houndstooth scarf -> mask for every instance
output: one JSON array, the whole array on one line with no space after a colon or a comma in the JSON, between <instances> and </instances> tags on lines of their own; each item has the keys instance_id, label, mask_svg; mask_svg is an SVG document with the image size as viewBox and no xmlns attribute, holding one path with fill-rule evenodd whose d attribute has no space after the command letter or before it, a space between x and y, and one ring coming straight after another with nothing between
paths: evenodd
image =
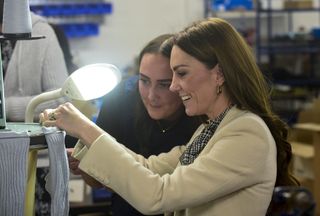
<instances>
[{"instance_id":1,"label":"houndstooth scarf","mask_svg":"<svg viewBox=\"0 0 320 216\"><path fill-rule=\"evenodd\" d=\"M183 165L188 165L194 162L194 161L198 156L207 144L215 132L218 126L226 114L232 107L233 106L230 106L222 112L219 116L212 120L208 120L207 124L203 130L201 132L186 149L180 158L180 163Z\"/></svg>"}]
</instances>

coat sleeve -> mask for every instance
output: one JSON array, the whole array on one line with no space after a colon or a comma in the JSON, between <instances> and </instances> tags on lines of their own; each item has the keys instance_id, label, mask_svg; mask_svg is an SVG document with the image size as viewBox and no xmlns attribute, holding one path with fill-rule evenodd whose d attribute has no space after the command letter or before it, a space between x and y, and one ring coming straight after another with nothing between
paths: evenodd
<instances>
[{"instance_id":1,"label":"coat sleeve","mask_svg":"<svg viewBox=\"0 0 320 216\"><path fill-rule=\"evenodd\" d=\"M274 141L268 129L262 122L252 118L246 118L226 126L214 135L205 148L194 162L187 166L178 166L172 169L176 165L183 149L177 147L168 153L160 154L159 157L152 157L147 160L137 159L137 156L126 151L112 139L107 135L102 136L96 140L82 159L80 163L80 168L87 173L106 186L111 188L123 197L140 211L146 214L151 214L182 209L203 204L213 200L218 199L246 187L263 182L265 177L262 173L265 172L266 163L273 163L276 161L268 161L269 155L275 155ZM158 167L166 167L166 165L171 166L166 173L159 174L153 171L160 169Z\"/></svg>"}]
</instances>

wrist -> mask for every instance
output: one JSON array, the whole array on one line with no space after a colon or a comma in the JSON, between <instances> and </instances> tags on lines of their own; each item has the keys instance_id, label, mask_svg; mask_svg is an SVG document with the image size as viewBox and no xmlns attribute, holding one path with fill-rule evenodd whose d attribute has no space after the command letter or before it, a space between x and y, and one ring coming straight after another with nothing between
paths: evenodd
<instances>
[{"instance_id":1,"label":"wrist","mask_svg":"<svg viewBox=\"0 0 320 216\"><path fill-rule=\"evenodd\" d=\"M92 144L93 144L96 139L104 133L104 131L92 122L91 124L86 125L83 129L84 132L82 134L80 138L81 142L87 146L89 149Z\"/></svg>"}]
</instances>

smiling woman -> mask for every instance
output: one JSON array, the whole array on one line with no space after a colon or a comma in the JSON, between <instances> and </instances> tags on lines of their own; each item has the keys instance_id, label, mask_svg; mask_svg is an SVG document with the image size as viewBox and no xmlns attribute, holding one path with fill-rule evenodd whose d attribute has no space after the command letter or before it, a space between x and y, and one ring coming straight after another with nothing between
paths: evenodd
<instances>
[{"instance_id":1,"label":"smiling woman","mask_svg":"<svg viewBox=\"0 0 320 216\"><path fill-rule=\"evenodd\" d=\"M269 102L268 85L257 65L252 51L239 33L227 22L218 18L210 18L195 23L178 33L164 44L173 46L170 61L170 65L174 72L170 89L182 98L187 114L191 116L207 115L208 121L199 126L189 141L183 145L174 147L168 152L146 158L131 151L103 130L86 119L73 107L68 105L57 108L62 114L63 119L52 123L81 138L72 156L80 160L79 168L105 186L113 189L138 210L146 214L164 213L168 215L187 215L191 216L206 215L244 215L249 216L266 215L275 185L293 185L297 183L287 170L291 157L291 148L287 140L287 127L272 111ZM46 120L46 110L41 117L45 126L52 124ZM76 125L87 125L86 130L82 129Z\"/></svg>"},{"instance_id":2,"label":"smiling woman","mask_svg":"<svg viewBox=\"0 0 320 216\"><path fill-rule=\"evenodd\" d=\"M172 50L171 64L174 71L173 81L170 89L182 96L186 110L186 113L190 116L201 115L205 114L211 119L215 118L223 111L233 103L222 91L222 87L225 81L221 67L217 65L212 68L209 68L204 64L185 52L176 45Z\"/></svg>"}]
</instances>

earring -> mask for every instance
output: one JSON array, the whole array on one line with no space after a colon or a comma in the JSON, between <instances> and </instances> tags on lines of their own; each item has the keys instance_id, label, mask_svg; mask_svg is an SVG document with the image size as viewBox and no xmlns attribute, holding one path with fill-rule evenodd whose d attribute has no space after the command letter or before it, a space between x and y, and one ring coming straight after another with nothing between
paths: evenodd
<instances>
[{"instance_id":1,"label":"earring","mask_svg":"<svg viewBox=\"0 0 320 216\"><path fill-rule=\"evenodd\" d=\"M218 85L216 89L217 95L220 95L222 92L222 86L220 85Z\"/></svg>"}]
</instances>

